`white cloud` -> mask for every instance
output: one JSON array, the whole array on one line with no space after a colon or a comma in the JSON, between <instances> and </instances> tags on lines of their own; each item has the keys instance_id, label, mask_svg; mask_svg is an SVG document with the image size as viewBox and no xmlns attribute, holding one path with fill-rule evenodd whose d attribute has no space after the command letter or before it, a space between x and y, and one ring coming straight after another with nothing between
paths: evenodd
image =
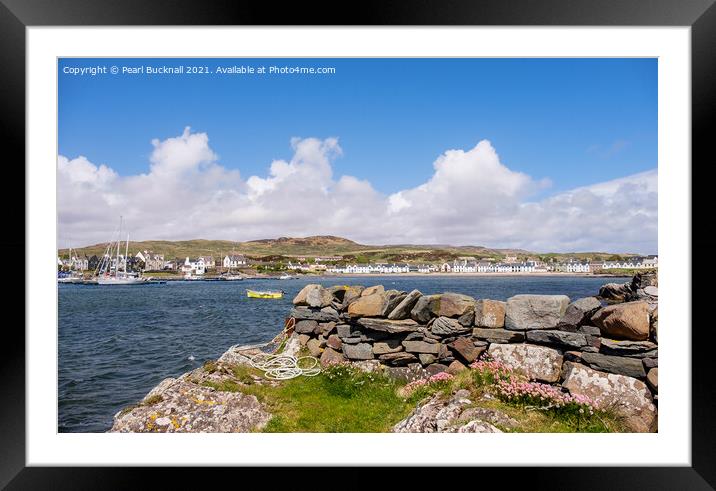
<instances>
[{"instance_id":1,"label":"white cloud","mask_svg":"<svg viewBox=\"0 0 716 491\"><path fill-rule=\"evenodd\" d=\"M180 136L154 141L148 173L123 177L105 165L93 163L81 156L74 159L58 156L58 194L61 244L84 245L109 240L119 216L123 215L134 239L185 239L196 238L242 240L273 237L324 234L340 235L365 243L431 243L524 248L539 251L605 250L611 251L656 252L657 220L656 170L568 191L537 201L529 201L536 191L549 185L549 180L539 180L505 166L488 140L483 140L470 150L448 150L435 160L433 176L423 184L385 196L375 190L369 182L349 175L333 176L333 163L343 152L336 138L292 138L292 158L272 161L267 177L251 176L244 180L238 171L221 166L206 133L192 133L188 127Z\"/></svg>"}]
</instances>

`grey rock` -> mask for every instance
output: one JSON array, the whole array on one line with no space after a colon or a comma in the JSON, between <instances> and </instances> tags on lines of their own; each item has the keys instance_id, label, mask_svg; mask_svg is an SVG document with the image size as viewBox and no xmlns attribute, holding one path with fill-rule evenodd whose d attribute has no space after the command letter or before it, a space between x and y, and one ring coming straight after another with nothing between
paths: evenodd
<instances>
[{"instance_id":1,"label":"grey rock","mask_svg":"<svg viewBox=\"0 0 716 491\"><path fill-rule=\"evenodd\" d=\"M355 337L351 337L341 338L341 340L344 345L349 344L354 345L362 342L362 337L358 336L353 336Z\"/></svg>"},{"instance_id":2,"label":"grey rock","mask_svg":"<svg viewBox=\"0 0 716 491\"><path fill-rule=\"evenodd\" d=\"M346 357L351 360L368 360L374 358L371 345L366 343L360 343L355 345L343 344L343 352Z\"/></svg>"},{"instance_id":3,"label":"grey rock","mask_svg":"<svg viewBox=\"0 0 716 491\"><path fill-rule=\"evenodd\" d=\"M479 339L484 340L490 343L512 343L525 341L525 333L517 331L510 331L505 329L487 328L473 328L473 336Z\"/></svg>"},{"instance_id":4,"label":"grey rock","mask_svg":"<svg viewBox=\"0 0 716 491\"><path fill-rule=\"evenodd\" d=\"M348 324L339 324L336 326L337 334L341 339L351 337L360 336L360 330Z\"/></svg>"},{"instance_id":5,"label":"grey rock","mask_svg":"<svg viewBox=\"0 0 716 491\"><path fill-rule=\"evenodd\" d=\"M319 359L322 352L322 351L319 340L317 339L313 339L309 340L306 346L308 349L311 355Z\"/></svg>"},{"instance_id":6,"label":"grey rock","mask_svg":"<svg viewBox=\"0 0 716 491\"><path fill-rule=\"evenodd\" d=\"M459 338L447 345L459 358L467 364L469 364L476 360L482 352L486 350L485 346L478 347L471 341L466 338Z\"/></svg>"},{"instance_id":7,"label":"grey rock","mask_svg":"<svg viewBox=\"0 0 716 491\"><path fill-rule=\"evenodd\" d=\"M413 354L404 352L397 352L395 353L388 353L379 355L378 358L380 361L384 362L389 365L396 366L404 366L409 364L414 363L418 360L417 356Z\"/></svg>"},{"instance_id":8,"label":"grey rock","mask_svg":"<svg viewBox=\"0 0 716 491\"><path fill-rule=\"evenodd\" d=\"M592 314L602 306L600 301L595 297L587 297L576 300L568 305L564 315L560 322L560 325L580 326L590 319Z\"/></svg>"},{"instance_id":9,"label":"grey rock","mask_svg":"<svg viewBox=\"0 0 716 491\"><path fill-rule=\"evenodd\" d=\"M646 286L644 289L645 294L650 295L648 296L658 297L658 287L654 286Z\"/></svg>"},{"instance_id":10,"label":"grey rock","mask_svg":"<svg viewBox=\"0 0 716 491\"><path fill-rule=\"evenodd\" d=\"M481 299L476 301L475 308L475 313L474 324L479 327L498 328L504 328L505 316L506 302L487 299Z\"/></svg>"},{"instance_id":11,"label":"grey rock","mask_svg":"<svg viewBox=\"0 0 716 491\"><path fill-rule=\"evenodd\" d=\"M589 345L584 334L552 330L547 331L543 330L535 330L526 332L526 338L528 342L539 344L555 345L560 347L573 348L579 348Z\"/></svg>"},{"instance_id":12,"label":"grey rock","mask_svg":"<svg viewBox=\"0 0 716 491\"><path fill-rule=\"evenodd\" d=\"M434 317L433 311L438 309L440 295L424 295L419 297L411 311L410 316L413 320L424 324L428 322L432 316Z\"/></svg>"},{"instance_id":13,"label":"grey rock","mask_svg":"<svg viewBox=\"0 0 716 491\"><path fill-rule=\"evenodd\" d=\"M440 316L434 320L430 328L430 332L435 335L442 336L448 336L469 331L469 328L462 325L458 320L450 318L444 316Z\"/></svg>"},{"instance_id":14,"label":"grey rock","mask_svg":"<svg viewBox=\"0 0 716 491\"><path fill-rule=\"evenodd\" d=\"M425 353L419 353L418 356L420 363L424 366L428 365L435 362L438 358L434 355Z\"/></svg>"},{"instance_id":15,"label":"grey rock","mask_svg":"<svg viewBox=\"0 0 716 491\"><path fill-rule=\"evenodd\" d=\"M469 421L478 420L493 424L508 429L513 429L519 426L518 421L501 411L495 409L476 407L464 409L457 420L462 421Z\"/></svg>"},{"instance_id":16,"label":"grey rock","mask_svg":"<svg viewBox=\"0 0 716 491\"><path fill-rule=\"evenodd\" d=\"M381 318L366 318L357 319L357 324L365 328L377 331L381 331L389 333L408 333L417 331L420 326L418 323L411 319L397 320L393 320Z\"/></svg>"},{"instance_id":17,"label":"grey rock","mask_svg":"<svg viewBox=\"0 0 716 491\"><path fill-rule=\"evenodd\" d=\"M569 297L562 295L516 295L507 300L505 320L505 328L511 330L519 330L550 329L556 327L564 315L569 302Z\"/></svg>"},{"instance_id":18,"label":"grey rock","mask_svg":"<svg viewBox=\"0 0 716 491\"><path fill-rule=\"evenodd\" d=\"M324 312L320 310L312 309L305 307L298 307L291 310L289 316L293 317L297 320L312 320L320 322L335 322L339 321L339 316L334 314L331 312Z\"/></svg>"},{"instance_id":19,"label":"grey rock","mask_svg":"<svg viewBox=\"0 0 716 491\"><path fill-rule=\"evenodd\" d=\"M598 353L590 353L584 352L581 359L592 368L615 374L623 375L636 378L644 378L646 375L642 362L638 359L618 356L611 356Z\"/></svg>"},{"instance_id":20,"label":"grey rock","mask_svg":"<svg viewBox=\"0 0 716 491\"><path fill-rule=\"evenodd\" d=\"M320 308L329 306L333 300L333 294L318 284L309 284L302 289L293 300L293 304L298 306L301 305L312 307Z\"/></svg>"},{"instance_id":21,"label":"grey rock","mask_svg":"<svg viewBox=\"0 0 716 491\"><path fill-rule=\"evenodd\" d=\"M578 328L578 332L588 335L595 336L601 336L601 332L600 328L595 326L583 325Z\"/></svg>"},{"instance_id":22,"label":"grey rock","mask_svg":"<svg viewBox=\"0 0 716 491\"><path fill-rule=\"evenodd\" d=\"M387 367L385 371L386 376L391 379L407 383L422 379L429 377L428 372L418 363L412 363L407 366L395 367ZM414 355L413 358L417 359Z\"/></svg>"},{"instance_id":23,"label":"grey rock","mask_svg":"<svg viewBox=\"0 0 716 491\"><path fill-rule=\"evenodd\" d=\"M654 358L657 353L657 345L649 341L639 341L617 340L606 338L601 338L600 347L600 352L607 355L624 356L639 358Z\"/></svg>"},{"instance_id":24,"label":"grey rock","mask_svg":"<svg viewBox=\"0 0 716 491\"><path fill-rule=\"evenodd\" d=\"M373 344L373 352L375 355L379 355L398 352L403 351L403 347L400 339L388 339L381 342L377 342Z\"/></svg>"},{"instance_id":25,"label":"grey rock","mask_svg":"<svg viewBox=\"0 0 716 491\"><path fill-rule=\"evenodd\" d=\"M321 366L325 367L330 365L339 364L347 362L347 360L343 354L329 347L327 347L321 355L320 360Z\"/></svg>"},{"instance_id":26,"label":"grey rock","mask_svg":"<svg viewBox=\"0 0 716 491\"><path fill-rule=\"evenodd\" d=\"M429 375L431 376L436 374L439 373L447 371L448 367L446 365L439 363L433 363L425 367L425 368Z\"/></svg>"},{"instance_id":27,"label":"grey rock","mask_svg":"<svg viewBox=\"0 0 716 491\"><path fill-rule=\"evenodd\" d=\"M629 299L633 292L631 287L631 283L610 283L602 286L599 291L599 297L600 297L611 302L623 302Z\"/></svg>"},{"instance_id":28,"label":"grey rock","mask_svg":"<svg viewBox=\"0 0 716 491\"><path fill-rule=\"evenodd\" d=\"M302 320L297 322L296 323L294 329L295 332L299 334L305 334L309 335L314 333L318 327L318 323L314 320Z\"/></svg>"},{"instance_id":29,"label":"grey rock","mask_svg":"<svg viewBox=\"0 0 716 491\"><path fill-rule=\"evenodd\" d=\"M642 362L646 370L650 370L649 369L658 367L658 358L644 358L643 357Z\"/></svg>"},{"instance_id":30,"label":"grey rock","mask_svg":"<svg viewBox=\"0 0 716 491\"><path fill-rule=\"evenodd\" d=\"M551 383L555 382L559 379L561 372L563 360L562 354L558 351L548 347L525 344L491 344L488 349L488 353L493 360L500 361L513 370L522 373L530 379Z\"/></svg>"}]
</instances>

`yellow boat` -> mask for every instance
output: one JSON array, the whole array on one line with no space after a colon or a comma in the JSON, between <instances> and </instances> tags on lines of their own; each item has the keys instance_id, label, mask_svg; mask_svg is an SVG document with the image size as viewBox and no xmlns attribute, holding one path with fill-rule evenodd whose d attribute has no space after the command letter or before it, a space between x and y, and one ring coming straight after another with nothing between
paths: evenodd
<instances>
[{"instance_id":1,"label":"yellow boat","mask_svg":"<svg viewBox=\"0 0 716 491\"><path fill-rule=\"evenodd\" d=\"M275 299L282 298L284 293L283 291L256 291L247 289L246 291L249 298L256 298Z\"/></svg>"}]
</instances>

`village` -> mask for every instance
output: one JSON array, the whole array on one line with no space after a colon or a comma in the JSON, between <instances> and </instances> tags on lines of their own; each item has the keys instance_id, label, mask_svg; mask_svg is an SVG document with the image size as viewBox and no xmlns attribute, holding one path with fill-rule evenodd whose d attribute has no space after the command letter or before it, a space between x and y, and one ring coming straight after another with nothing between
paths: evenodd
<instances>
[{"instance_id":1,"label":"village","mask_svg":"<svg viewBox=\"0 0 716 491\"><path fill-rule=\"evenodd\" d=\"M485 274L562 273L595 274L625 270L649 270L658 268L658 255L626 257L612 261L570 258L560 261L544 261L536 258L520 259L516 256L506 256L500 260L475 258L471 256L459 257L451 261L386 263L382 262L356 262L339 255L321 256L299 256L255 257L234 253L216 257L211 255L168 259L162 254L144 250L128 256L126 268L130 271L196 278L216 276L232 272L248 274L284 273L329 275L444 274ZM63 257L58 255L58 271L94 271L102 259L96 255L89 256L71 251ZM117 257L108 258L113 269L125 269L125 257L120 253Z\"/></svg>"}]
</instances>

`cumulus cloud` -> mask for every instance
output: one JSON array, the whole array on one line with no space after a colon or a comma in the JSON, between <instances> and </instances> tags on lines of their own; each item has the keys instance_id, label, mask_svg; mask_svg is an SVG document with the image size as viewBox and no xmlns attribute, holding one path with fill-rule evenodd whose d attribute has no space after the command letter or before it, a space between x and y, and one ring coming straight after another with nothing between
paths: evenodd
<instances>
[{"instance_id":1,"label":"cumulus cloud","mask_svg":"<svg viewBox=\"0 0 716 491\"><path fill-rule=\"evenodd\" d=\"M448 149L433 162L433 176L423 184L386 195L375 190L370 182L349 175L333 176L333 162L343 154L337 138L292 138L290 159L271 161L267 175L243 178L238 171L219 165L219 157L209 145L209 135L185 129L180 136L154 141L147 173L123 177L106 165L92 163L84 157L58 157L58 196L61 245L68 240L75 246L108 241L121 214L134 239L185 239L198 238L234 240L326 234L343 236L364 243L415 243L516 247L539 251L605 250L656 253L657 199L657 174L655 170L560 193L538 201L530 201L537 191L551 185L547 179L537 179L506 167L489 141L483 140L470 150Z\"/></svg>"}]
</instances>

